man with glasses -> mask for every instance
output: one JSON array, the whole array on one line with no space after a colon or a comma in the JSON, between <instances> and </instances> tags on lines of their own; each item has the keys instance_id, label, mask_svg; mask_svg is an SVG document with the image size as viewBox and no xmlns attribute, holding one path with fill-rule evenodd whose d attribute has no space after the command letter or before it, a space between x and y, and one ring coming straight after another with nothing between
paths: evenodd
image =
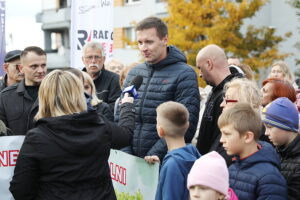
<instances>
[{"instance_id":1,"label":"man with glasses","mask_svg":"<svg viewBox=\"0 0 300 200\"><path fill-rule=\"evenodd\" d=\"M106 70L104 66L105 58L105 53L103 48L101 44L97 42L89 42L83 47L82 54L82 60L85 66L86 67L82 70L87 72L93 79L96 87L96 91L98 98L109 104L112 111L114 108L114 104L116 100L120 95L121 91L119 83L119 75L110 71Z\"/></svg>"},{"instance_id":2,"label":"man with glasses","mask_svg":"<svg viewBox=\"0 0 300 200\"><path fill-rule=\"evenodd\" d=\"M200 72L200 77L205 80L207 84L213 87L211 92L208 97L202 119L199 131L197 143L196 147L202 155L203 155L211 151L216 151L222 155L226 160L227 164L230 164L230 159L227 155L222 146L220 142L220 138L221 134L217 124L219 117L222 112L220 105L222 103L224 94L223 89L224 85L235 77L229 70L227 58L223 50L219 46L215 45L209 45L200 50L196 58L196 63L198 68Z\"/></svg>"},{"instance_id":3,"label":"man with glasses","mask_svg":"<svg viewBox=\"0 0 300 200\"><path fill-rule=\"evenodd\" d=\"M20 50L15 50L11 51L6 54L3 66L3 69L6 74L2 77L1 76L0 85L0 91L1 91L5 88L11 85L13 85L19 82L24 79L24 74L20 72L20 68L19 70L20 64L20 56L22 51Z\"/></svg>"}]
</instances>

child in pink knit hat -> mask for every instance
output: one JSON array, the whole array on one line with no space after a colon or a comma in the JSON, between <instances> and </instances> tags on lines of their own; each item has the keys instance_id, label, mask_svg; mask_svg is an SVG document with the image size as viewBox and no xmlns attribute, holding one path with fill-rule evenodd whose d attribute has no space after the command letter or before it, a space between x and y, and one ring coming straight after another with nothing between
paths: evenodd
<instances>
[{"instance_id":1,"label":"child in pink knit hat","mask_svg":"<svg viewBox=\"0 0 300 200\"><path fill-rule=\"evenodd\" d=\"M188 175L187 184L189 191L191 200L239 200L233 191L233 190L229 188L229 175L226 163L223 157L218 154L218 153L214 151L209 153L208 153L196 160Z\"/></svg>"}]
</instances>

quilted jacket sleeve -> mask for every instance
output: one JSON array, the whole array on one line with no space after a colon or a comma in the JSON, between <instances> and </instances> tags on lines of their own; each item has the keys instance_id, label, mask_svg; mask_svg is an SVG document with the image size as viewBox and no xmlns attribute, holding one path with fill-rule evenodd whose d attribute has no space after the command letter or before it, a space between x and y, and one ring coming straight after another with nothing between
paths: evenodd
<instances>
[{"instance_id":1,"label":"quilted jacket sleeve","mask_svg":"<svg viewBox=\"0 0 300 200\"><path fill-rule=\"evenodd\" d=\"M189 121L190 125L185 135L185 140L188 144L189 143L191 142L194 136L197 127L199 115L200 107L200 93L199 93L197 76L196 74L192 68L191 68L186 72L181 74L178 80L177 89L175 95L175 101L180 103L186 106L189 112Z\"/></svg>"}]
</instances>

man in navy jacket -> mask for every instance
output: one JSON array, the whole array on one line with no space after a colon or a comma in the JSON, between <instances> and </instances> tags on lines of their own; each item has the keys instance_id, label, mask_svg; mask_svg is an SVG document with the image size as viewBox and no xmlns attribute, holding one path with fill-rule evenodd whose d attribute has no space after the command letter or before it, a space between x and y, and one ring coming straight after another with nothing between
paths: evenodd
<instances>
[{"instance_id":1,"label":"man in navy jacket","mask_svg":"<svg viewBox=\"0 0 300 200\"><path fill-rule=\"evenodd\" d=\"M154 17L148 17L140 22L136 28L138 46L146 62L138 65L129 72L123 87L129 86L132 80L137 76L143 76L143 82L138 91L139 97L135 102L136 114L136 126L133 138L132 145L123 151L143 158L146 156L158 156L161 162L167 151L167 147L164 139L160 139L156 130L156 107L162 103L168 101L176 101L186 106L190 114L189 127L185 136L185 142L190 143L194 135L198 121L200 98L198 87L197 75L193 69L186 64L186 56L175 47L167 45L168 39L168 29L166 25L161 19Z\"/></svg>"}]
</instances>

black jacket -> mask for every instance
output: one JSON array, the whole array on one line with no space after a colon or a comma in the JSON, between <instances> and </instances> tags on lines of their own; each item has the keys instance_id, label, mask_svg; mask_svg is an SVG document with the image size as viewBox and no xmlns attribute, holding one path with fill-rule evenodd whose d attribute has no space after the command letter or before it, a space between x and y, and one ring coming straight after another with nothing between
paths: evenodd
<instances>
[{"instance_id":1,"label":"black jacket","mask_svg":"<svg viewBox=\"0 0 300 200\"><path fill-rule=\"evenodd\" d=\"M114 122L114 117L113 112L112 112L110 107L107 103L103 102L100 103L95 106L94 106L96 110L98 115L102 115L106 117L109 121Z\"/></svg>"},{"instance_id":2,"label":"black jacket","mask_svg":"<svg viewBox=\"0 0 300 200\"><path fill-rule=\"evenodd\" d=\"M145 155L157 155L162 160L167 151L167 147L165 141L159 138L156 129L156 110L157 106L166 101L173 101L178 102L186 106L189 112L189 119L190 125L185 135L185 139L187 143L190 143L195 133L197 125L200 106L200 97L198 87L197 75L193 69L187 65L185 55L173 46L169 46L167 57L156 64L143 63L133 68L128 74L123 87L129 86L134 78L139 75L143 77L143 82L138 91L139 98L135 101L136 115L136 126L131 147L129 147L124 151L143 158Z\"/></svg>"},{"instance_id":3,"label":"black jacket","mask_svg":"<svg viewBox=\"0 0 300 200\"><path fill-rule=\"evenodd\" d=\"M233 79L236 75L230 74L217 86L213 88L211 93L207 100L205 109L203 115L200 128L196 147L202 155L214 150L221 154L226 160L228 165L231 159L227 155L222 146L220 142L220 135L221 137L220 131L218 127L218 119L222 112L220 105L222 103L224 94L223 89L225 84Z\"/></svg>"},{"instance_id":4,"label":"black jacket","mask_svg":"<svg viewBox=\"0 0 300 200\"><path fill-rule=\"evenodd\" d=\"M33 128L33 120L38 110L38 98L35 102L28 93L25 88L24 79L19 84L13 85L6 88L0 93L0 118L11 131L13 135L26 135L26 133L29 129Z\"/></svg>"},{"instance_id":5,"label":"black jacket","mask_svg":"<svg viewBox=\"0 0 300 200\"><path fill-rule=\"evenodd\" d=\"M118 97L120 97L121 93L121 89L119 83L119 75L110 71L107 70L103 68L99 73L99 75L95 80L94 78L94 82L96 89L96 93L98 98L109 104L112 111L114 110L114 104ZM86 68L84 68L83 71L86 71Z\"/></svg>"},{"instance_id":6,"label":"black jacket","mask_svg":"<svg viewBox=\"0 0 300 200\"><path fill-rule=\"evenodd\" d=\"M12 182L11 180L10 190L16 200L59 200L63 199L78 200L114 200L116 198L112 184L108 162L111 147L118 149L127 145L130 143L134 127L134 109L132 104L126 103L121 106L121 118L118 126L109 122L103 117L98 117L96 111L90 111L76 114L50 118L45 118L38 120L35 127L29 131L21 148L17 161Z\"/></svg>"},{"instance_id":7,"label":"black jacket","mask_svg":"<svg viewBox=\"0 0 300 200\"><path fill-rule=\"evenodd\" d=\"M300 135L297 135L297 136L288 146L284 147L280 147L277 149L281 157L281 172L287 181L288 191L289 200L298 200L300 197Z\"/></svg>"},{"instance_id":8,"label":"black jacket","mask_svg":"<svg viewBox=\"0 0 300 200\"><path fill-rule=\"evenodd\" d=\"M98 115L102 115L108 119L109 121L114 122L114 116L113 112L112 112L110 107L107 103L103 102L103 101L94 106L91 105L92 97L86 93L84 93L86 99L87 105L88 110L96 110L96 111Z\"/></svg>"}]
</instances>

